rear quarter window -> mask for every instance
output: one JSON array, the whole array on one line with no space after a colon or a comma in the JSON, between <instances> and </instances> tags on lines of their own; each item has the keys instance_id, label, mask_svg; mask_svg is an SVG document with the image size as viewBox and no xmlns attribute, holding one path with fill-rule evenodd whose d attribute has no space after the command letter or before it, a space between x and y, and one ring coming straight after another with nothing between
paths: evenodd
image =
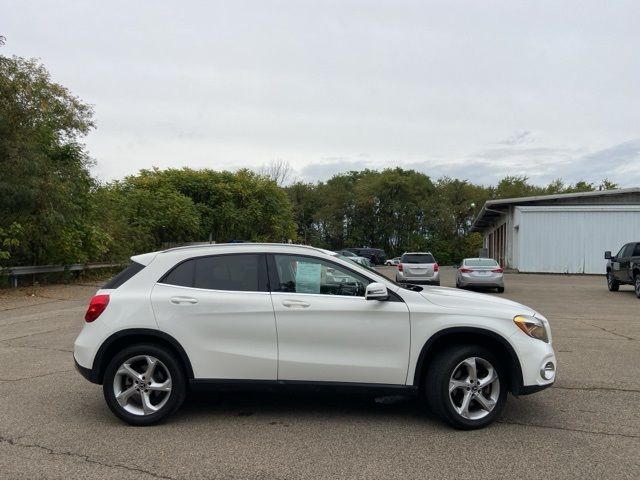
<instances>
[{"instance_id":1,"label":"rear quarter window","mask_svg":"<svg viewBox=\"0 0 640 480\"><path fill-rule=\"evenodd\" d=\"M132 263L119 273L108 281L102 288L105 289L116 289L133 277L145 268L145 266L136 262L132 262Z\"/></svg>"}]
</instances>

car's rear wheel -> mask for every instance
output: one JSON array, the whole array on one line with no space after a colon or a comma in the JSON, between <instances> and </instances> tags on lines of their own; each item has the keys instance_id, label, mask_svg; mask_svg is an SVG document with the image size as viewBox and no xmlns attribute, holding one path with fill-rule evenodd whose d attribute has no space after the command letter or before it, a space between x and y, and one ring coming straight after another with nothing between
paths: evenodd
<instances>
[{"instance_id":1,"label":"car's rear wheel","mask_svg":"<svg viewBox=\"0 0 640 480\"><path fill-rule=\"evenodd\" d=\"M497 358L487 348L471 345L453 347L440 352L431 362L424 385L427 402L433 412L453 426L460 429L473 429L483 427L493 422L500 414L506 401L507 389L506 376Z\"/></svg>"},{"instance_id":2,"label":"car's rear wheel","mask_svg":"<svg viewBox=\"0 0 640 480\"><path fill-rule=\"evenodd\" d=\"M607 271L607 282L608 290L611 291L618 291L619 289L620 283L619 285L618 279L617 281L610 270L608 273Z\"/></svg>"},{"instance_id":3,"label":"car's rear wheel","mask_svg":"<svg viewBox=\"0 0 640 480\"><path fill-rule=\"evenodd\" d=\"M150 344L142 344L125 348L110 361L106 369L103 384L103 393L108 406L115 415L129 424L139 426L156 424L179 408L184 400L186 392L186 381L183 371L174 354L164 347Z\"/></svg>"},{"instance_id":4,"label":"car's rear wheel","mask_svg":"<svg viewBox=\"0 0 640 480\"><path fill-rule=\"evenodd\" d=\"M634 286L635 293L636 297L640 299L640 273L636 273L635 277Z\"/></svg>"},{"instance_id":5,"label":"car's rear wheel","mask_svg":"<svg viewBox=\"0 0 640 480\"><path fill-rule=\"evenodd\" d=\"M497 287L497 292L500 293L504 293L505 289L504 287Z\"/></svg>"}]
</instances>

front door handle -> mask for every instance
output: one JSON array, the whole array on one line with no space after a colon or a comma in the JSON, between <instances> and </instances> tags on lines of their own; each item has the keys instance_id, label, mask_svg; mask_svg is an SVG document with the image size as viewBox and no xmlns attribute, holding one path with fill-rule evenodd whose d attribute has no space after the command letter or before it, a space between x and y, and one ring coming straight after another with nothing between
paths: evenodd
<instances>
[{"instance_id":1,"label":"front door handle","mask_svg":"<svg viewBox=\"0 0 640 480\"><path fill-rule=\"evenodd\" d=\"M310 304L306 302L298 300L283 300L282 303L283 306L289 308L307 308L311 305Z\"/></svg>"},{"instance_id":2,"label":"front door handle","mask_svg":"<svg viewBox=\"0 0 640 480\"><path fill-rule=\"evenodd\" d=\"M171 303L176 304L197 304L198 300L192 297L180 296L175 296L170 298Z\"/></svg>"}]
</instances>

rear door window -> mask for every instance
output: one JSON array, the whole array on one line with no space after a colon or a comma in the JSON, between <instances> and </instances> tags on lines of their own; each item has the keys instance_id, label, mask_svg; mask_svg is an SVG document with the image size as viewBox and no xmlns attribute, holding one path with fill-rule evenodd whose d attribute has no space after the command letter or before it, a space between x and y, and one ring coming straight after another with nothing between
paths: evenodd
<instances>
[{"instance_id":1,"label":"rear door window","mask_svg":"<svg viewBox=\"0 0 640 480\"><path fill-rule=\"evenodd\" d=\"M251 292L268 292L267 280L266 259L265 254L233 254L231 255L219 255L194 258L181 263L175 267L161 279L160 283L204 289Z\"/></svg>"},{"instance_id":2,"label":"rear door window","mask_svg":"<svg viewBox=\"0 0 640 480\"><path fill-rule=\"evenodd\" d=\"M159 282L171 285L187 287L192 287L196 261L195 259L193 259L182 262L175 267Z\"/></svg>"}]
</instances>

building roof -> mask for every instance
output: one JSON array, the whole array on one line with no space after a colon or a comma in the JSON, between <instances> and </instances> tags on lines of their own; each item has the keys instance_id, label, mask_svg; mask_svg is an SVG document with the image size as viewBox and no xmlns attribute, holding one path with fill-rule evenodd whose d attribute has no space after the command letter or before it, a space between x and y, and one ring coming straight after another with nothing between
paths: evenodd
<instances>
[{"instance_id":1,"label":"building roof","mask_svg":"<svg viewBox=\"0 0 640 480\"><path fill-rule=\"evenodd\" d=\"M625 197L629 195L640 196L640 187L609 190L599 190L595 191L545 195L491 200L487 201L472 224L471 231L477 230L481 230L484 226L493 224L494 220L501 215L505 214L509 207L513 205L559 204L564 204L578 201L582 204L595 204L604 203L596 201L598 197L610 199L616 196L623 196Z\"/></svg>"}]
</instances>

